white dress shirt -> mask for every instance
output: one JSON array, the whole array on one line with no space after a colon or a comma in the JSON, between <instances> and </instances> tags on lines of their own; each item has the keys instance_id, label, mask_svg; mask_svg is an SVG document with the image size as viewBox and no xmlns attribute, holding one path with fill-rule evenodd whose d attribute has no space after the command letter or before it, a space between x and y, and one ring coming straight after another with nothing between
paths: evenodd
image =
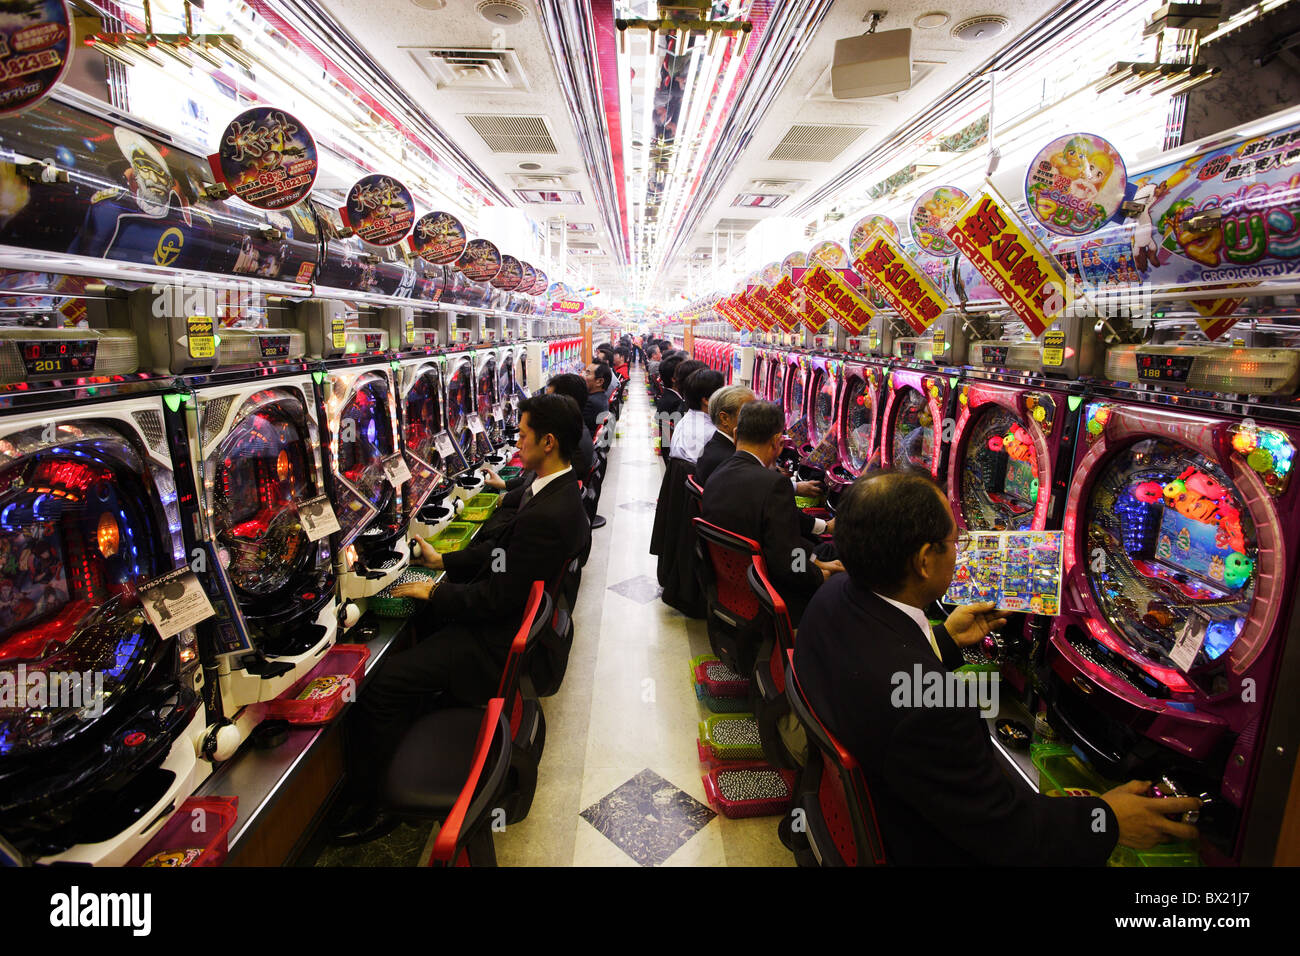
<instances>
[{"instance_id":1,"label":"white dress shirt","mask_svg":"<svg viewBox=\"0 0 1300 956\"><path fill-rule=\"evenodd\" d=\"M670 447L670 452L672 456L694 463L698 460L700 454L716 430L708 414L700 410L696 409L687 412L673 431Z\"/></svg>"},{"instance_id":2,"label":"white dress shirt","mask_svg":"<svg viewBox=\"0 0 1300 956\"><path fill-rule=\"evenodd\" d=\"M921 609L888 598L876 592L872 592L879 598L908 615L920 628L937 657L942 661L942 655L939 649L927 616Z\"/></svg>"}]
</instances>

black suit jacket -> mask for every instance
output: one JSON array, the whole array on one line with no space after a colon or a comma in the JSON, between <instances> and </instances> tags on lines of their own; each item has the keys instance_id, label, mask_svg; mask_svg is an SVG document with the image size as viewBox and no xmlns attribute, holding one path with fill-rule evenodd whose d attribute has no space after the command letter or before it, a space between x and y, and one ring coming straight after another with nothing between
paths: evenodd
<instances>
[{"instance_id":1,"label":"black suit jacket","mask_svg":"<svg viewBox=\"0 0 1300 956\"><path fill-rule=\"evenodd\" d=\"M799 515L789 479L765 467L752 454L738 451L715 469L704 486L702 517L709 522L760 543L770 580L786 602L793 623L797 623L807 602L822 583L822 573L812 562L814 545L800 532Z\"/></svg>"},{"instance_id":2,"label":"black suit jacket","mask_svg":"<svg viewBox=\"0 0 1300 956\"><path fill-rule=\"evenodd\" d=\"M584 421L591 435L595 435L600 424L608 418L609 406L609 397L603 390L589 394L583 413ZM602 412L605 417L601 418Z\"/></svg>"},{"instance_id":3,"label":"black suit jacket","mask_svg":"<svg viewBox=\"0 0 1300 956\"><path fill-rule=\"evenodd\" d=\"M819 591L805 612L795 647L795 668L801 687L818 717L860 763L872 797L889 862L905 865L1103 865L1118 840L1118 823L1107 805L1098 798L1055 798L1038 795L1004 773L977 707L915 706L899 675L914 681L919 670L923 685L962 663L962 655L941 624L934 631L944 661L939 661L915 622L903 612L838 573ZM1099 810L1106 817L1101 832L1094 832Z\"/></svg>"},{"instance_id":4,"label":"black suit jacket","mask_svg":"<svg viewBox=\"0 0 1300 956\"><path fill-rule=\"evenodd\" d=\"M528 594L534 581L543 580L548 588L557 582L565 562L586 550L590 540L590 525L583 507L576 477L572 471L552 481L525 504L519 505L525 489L521 487L508 494L501 504L519 507L511 519L494 535L482 535L468 548L442 556L447 575L429 599L433 623L439 627L451 622L472 624L481 634L489 650L503 662L520 623Z\"/></svg>"},{"instance_id":5,"label":"black suit jacket","mask_svg":"<svg viewBox=\"0 0 1300 956\"><path fill-rule=\"evenodd\" d=\"M734 442L718 429L710 438L702 450L697 460L695 468L695 476L698 483L703 487L716 468L735 454L735 447Z\"/></svg>"}]
</instances>

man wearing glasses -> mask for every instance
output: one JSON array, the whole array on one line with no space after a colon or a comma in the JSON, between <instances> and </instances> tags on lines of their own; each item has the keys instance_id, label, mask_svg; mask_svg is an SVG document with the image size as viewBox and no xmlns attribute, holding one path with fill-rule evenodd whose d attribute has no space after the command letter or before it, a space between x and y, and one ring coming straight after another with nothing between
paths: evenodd
<instances>
[{"instance_id":1,"label":"man wearing glasses","mask_svg":"<svg viewBox=\"0 0 1300 956\"><path fill-rule=\"evenodd\" d=\"M945 595L954 573L957 551L965 545L946 496L926 473L878 472L857 481L840 499L834 538L846 573L834 577L817 591L804 614L795 647L795 672L814 713L860 764L869 788L888 862L906 865L1102 865L1118 843L1144 850L1165 839L1195 839L1196 828L1173 819L1200 806L1196 798L1145 798L1150 782L1131 781L1104 794L1054 797L1037 794L1004 774L979 710L965 694L925 696L898 693L901 682L920 680L928 686L956 687L948 672L964 663L960 648L974 644L1006 622L990 602L957 608L943 624L931 625L924 610Z\"/></svg>"}]
</instances>

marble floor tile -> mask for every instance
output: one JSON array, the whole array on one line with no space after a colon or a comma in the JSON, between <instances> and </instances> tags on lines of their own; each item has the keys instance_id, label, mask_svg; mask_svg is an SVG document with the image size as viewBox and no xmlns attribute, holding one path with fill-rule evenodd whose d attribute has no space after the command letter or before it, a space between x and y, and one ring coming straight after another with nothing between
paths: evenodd
<instances>
[{"instance_id":1,"label":"marble floor tile","mask_svg":"<svg viewBox=\"0 0 1300 956\"><path fill-rule=\"evenodd\" d=\"M609 585L607 589L642 605L657 600L663 590L654 578L644 574L636 577L630 578L613 585Z\"/></svg>"},{"instance_id":2,"label":"marble floor tile","mask_svg":"<svg viewBox=\"0 0 1300 956\"><path fill-rule=\"evenodd\" d=\"M663 864L717 815L713 811L649 768L637 774L596 803L582 810L581 817L643 867Z\"/></svg>"}]
</instances>

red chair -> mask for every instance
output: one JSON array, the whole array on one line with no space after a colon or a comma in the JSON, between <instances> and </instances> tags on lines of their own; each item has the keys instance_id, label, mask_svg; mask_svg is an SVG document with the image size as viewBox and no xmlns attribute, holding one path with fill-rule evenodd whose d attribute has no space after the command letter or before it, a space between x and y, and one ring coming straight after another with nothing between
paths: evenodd
<instances>
[{"instance_id":1,"label":"red chair","mask_svg":"<svg viewBox=\"0 0 1300 956\"><path fill-rule=\"evenodd\" d=\"M481 714L478 733L471 756L469 774L446 814L428 861L428 866L496 866L496 858L492 835L493 804L508 775L510 763L509 723L504 712L505 701L495 697Z\"/></svg>"},{"instance_id":2,"label":"red chair","mask_svg":"<svg viewBox=\"0 0 1300 956\"><path fill-rule=\"evenodd\" d=\"M787 654L786 689L792 710L803 726L812 745L797 788L796 805L804 809L809 847L816 864L822 866L869 866L886 864L884 845L865 778L858 763L824 726L812 709L799 685L791 652Z\"/></svg>"},{"instance_id":3,"label":"red chair","mask_svg":"<svg viewBox=\"0 0 1300 956\"><path fill-rule=\"evenodd\" d=\"M799 769L804 763L803 755L792 752L781 736L780 723L790 712L786 691L784 664L787 654L793 650L794 634L785 603L769 581L762 559L756 559L747 571L748 583L758 601L764 620L762 641L757 655L752 679L754 710L765 757L771 765L784 769Z\"/></svg>"},{"instance_id":4,"label":"red chair","mask_svg":"<svg viewBox=\"0 0 1300 956\"><path fill-rule=\"evenodd\" d=\"M733 533L697 517L692 520L696 530L699 562L698 569L707 607L707 624L712 652L740 675L752 672L761 641L761 608L747 581L747 571L756 559L761 562L761 549L757 542Z\"/></svg>"},{"instance_id":5,"label":"red chair","mask_svg":"<svg viewBox=\"0 0 1300 956\"><path fill-rule=\"evenodd\" d=\"M571 608L576 600L581 578L581 558L576 557L565 563L556 580L547 590L550 606L538 639L540 646L531 656L521 675L521 685L524 695L533 698L549 697L558 692L565 674L574 636Z\"/></svg>"},{"instance_id":6,"label":"red chair","mask_svg":"<svg viewBox=\"0 0 1300 956\"><path fill-rule=\"evenodd\" d=\"M544 713L538 700L524 692L524 675L534 656L542 652L542 636L551 623L553 604L541 581L536 581L531 589L520 628L511 645L497 694L504 702L510 726L511 754L510 769L502 805L506 812L505 823L518 823L526 817L536 792L538 769L545 743L546 727Z\"/></svg>"}]
</instances>

